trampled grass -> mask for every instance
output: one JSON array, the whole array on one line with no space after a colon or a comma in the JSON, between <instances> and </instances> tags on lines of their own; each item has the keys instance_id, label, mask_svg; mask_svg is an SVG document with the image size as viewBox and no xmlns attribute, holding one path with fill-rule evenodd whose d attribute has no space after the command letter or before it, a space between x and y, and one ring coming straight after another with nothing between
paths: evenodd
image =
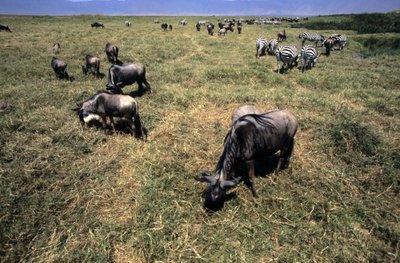
<instances>
[{"instance_id":1,"label":"trampled grass","mask_svg":"<svg viewBox=\"0 0 400 263\"><path fill-rule=\"evenodd\" d=\"M322 55L315 68L303 73L294 68L286 74L276 74L276 60L271 55L255 59L255 39L260 36L270 39L285 27L288 35L287 43L301 46L297 35L307 29L291 28L289 24L275 25L244 25L242 34L229 33L224 37L208 36L204 27L198 33L193 25L200 17L191 17L187 27L178 26L179 17L160 17L161 22L173 24L173 31L163 32L153 17L129 17L134 23L130 29L124 26L125 17L78 16L74 17L23 17L1 16L1 22L9 25L13 33L1 32L0 55L0 101L14 104L15 110L0 112L1 147L0 206L0 256L4 262L26 261L45 262L75 261L154 262L191 262L197 261L220 262L395 262L399 260L400 219L399 180L399 109L400 57L397 51L377 52L362 59L359 54L370 52L362 41L363 37L352 31L346 31L350 44L342 51L334 51L329 58ZM229 127L233 110L243 103L251 103L265 111L276 108L287 109L298 117L300 125L290 167L278 173L266 170L262 160L258 161L256 186L261 198L254 199L249 188L242 184L231 190L231 198L221 210L211 215L204 211L202 193L206 185L195 180L202 170L213 170L221 153L224 137ZM107 73L109 65L103 50L108 41L120 47L120 59L124 62L140 61L147 66L147 76L154 92L137 98L144 127L148 129L147 142L136 140L126 133L106 135L96 126L83 128L72 109L78 103L105 88L106 80L83 75L80 68L86 54L98 55L101 60L101 72ZM69 74L77 78L73 83L56 78L49 64L53 55L67 61ZM96 20L105 24L105 29L91 29L90 23ZM51 48L53 42L60 42L62 50L56 55ZM122 89L128 94L136 90L136 84ZM323 30L324 35L330 35L335 30ZM385 34L377 34L381 44ZM392 32L391 39L400 37Z\"/></svg>"}]
</instances>

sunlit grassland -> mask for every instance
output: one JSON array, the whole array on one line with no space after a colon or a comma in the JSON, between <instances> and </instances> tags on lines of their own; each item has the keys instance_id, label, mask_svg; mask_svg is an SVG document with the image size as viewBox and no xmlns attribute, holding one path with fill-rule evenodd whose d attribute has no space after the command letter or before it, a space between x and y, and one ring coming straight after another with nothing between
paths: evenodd
<instances>
[{"instance_id":1,"label":"sunlit grassland","mask_svg":"<svg viewBox=\"0 0 400 263\"><path fill-rule=\"evenodd\" d=\"M288 35L287 42L300 48L299 34L307 29L291 28L289 24L275 25L244 25L243 34L229 33L225 36L208 36L204 27L199 33L194 26L199 17L191 17L187 27L178 25L179 17L112 17L90 16L64 17L18 17L2 16L0 22L9 25L13 33L1 32L0 55L0 101L16 105L13 111L0 113L1 148L0 205L0 256L5 262L26 261L52 262L69 261L162 262L193 261L226 262L310 262L394 262L399 260L400 219L399 182L399 111L400 55L395 52L376 52L362 60L360 54L371 54L363 44L361 36L352 31L345 31L350 43L343 51L334 51L330 57L322 56L314 69L302 73L295 68L284 74L275 73L276 61L271 55L255 59L255 41L257 37L272 38L285 27ZM206 184L194 180L202 170L213 170L221 152L224 138L230 124L232 111L243 103L250 103L265 111L277 108L287 109L297 116L300 126L290 167L278 173L265 172L260 167L256 184L261 198L254 199L249 189L242 183L230 191L233 195L222 210L210 215L204 212L202 194ZM106 60L104 49L106 42L112 42L120 48L120 59L124 62L138 61L146 64L148 80L154 91L137 98L144 127L148 128L148 141L139 141L124 133L108 135L95 127L83 128L72 109L78 103L105 88L106 80L83 75L80 68L86 54L98 55L101 60L101 72L106 73L110 65ZM52 55L67 61L69 74L77 78L73 83L57 79L50 66ZM173 25L173 31L163 32L154 19ZM105 29L92 29L89 24L96 20L105 24ZM60 42L62 50L56 55L51 48L54 42ZM136 84L122 89L128 94L137 89ZM126 19L134 21L132 28L126 28L123 23ZM323 35L329 36L335 30L322 30ZM391 33L390 37L399 39L399 34ZM375 35L382 39L385 34Z\"/></svg>"}]
</instances>

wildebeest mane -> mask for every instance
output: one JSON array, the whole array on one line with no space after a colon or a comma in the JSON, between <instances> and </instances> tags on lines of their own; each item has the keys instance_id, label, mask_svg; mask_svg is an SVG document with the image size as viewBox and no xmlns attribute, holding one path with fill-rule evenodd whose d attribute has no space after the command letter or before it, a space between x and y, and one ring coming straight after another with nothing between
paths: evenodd
<instances>
[{"instance_id":1,"label":"wildebeest mane","mask_svg":"<svg viewBox=\"0 0 400 263\"><path fill-rule=\"evenodd\" d=\"M216 173L219 174L223 170L228 173L230 172L234 163L236 158L241 157L247 149L262 149L266 143L262 134L257 134L263 131L267 130L271 132L276 129L273 118L272 118L267 114L249 114L242 116L233 123L224 140L224 148L223 152L220 157L216 167ZM240 122L246 122L246 125L251 125L251 130L257 132L251 132L242 137L237 137L236 129ZM240 145L242 147L240 149L236 146ZM266 112L270 113L276 110ZM229 177L229 174L224 175Z\"/></svg>"}]
</instances>

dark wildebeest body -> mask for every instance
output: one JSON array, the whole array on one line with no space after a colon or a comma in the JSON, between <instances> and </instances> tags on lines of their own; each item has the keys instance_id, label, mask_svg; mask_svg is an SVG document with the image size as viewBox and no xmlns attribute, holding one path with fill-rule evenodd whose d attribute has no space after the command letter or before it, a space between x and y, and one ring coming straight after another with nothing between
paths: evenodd
<instances>
[{"instance_id":1,"label":"dark wildebeest body","mask_svg":"<svg viewBox=\"0 0 400 263\"><path fill-rule=\"evenodd\" d=\"M322 43L325 48L325 55L328 56L329 56L331 51L333 48L335 44L335 39L331 37L327 38L327 39L322 42L324 43Z\"/></svg>"},{"instance_id":2,"label":"dark wildebeest body","mask_svg":"<svg viewBox=\"0 0 400 263\"><path fill-rule=\"evenodd\" d=\"M62 60L59 59L55 57L53 57L51 61L51 66L53 69L58 78L62 79L66 79L71 81L71 83L74 79L74 77L70 77L68 74L67 69L67 63L66 63Z\"/></svg>"},{"instance_id":3,"label":"dark wildebeest body","mask_svg":"<svg viewBox=\"0 0 400 263\"><path fill-rule=\"evenodd\" d=\"M93 22L91 25L92 29L94 27L99 28L100 27L104 28L104 25L101 23L97 22Z\"/></svg>"},{"instance_id":4,"label":"dark wildebeest body","mask_svg":"<svg viewBox=\"0 0 400 263\"><path fill-rule=\"evenodd\" d=\"M162 25L161 23L161 28L165 31L167 31L168 27L168 24L164 23Z\"/></svg>"},{"instance_id":5,"label":"dark wildebeest body","mask_svg":"<svg viewBox=\"0 0 400 263\"><path fill-rule=\"evenodd\" d=\"M118 65L114 65L109 68L108 82L106 86L108 90L112 89L114 93L121 93L122 91L121 89L126 86L137 82L138 86L138 92L140 96L143 92L143 82L147 88L151 93L151 88L149 83L147 82L145 74L146 74L146 69L144 65L140 63L132 63L130 64Z\"/></svg>"},{"instance_id":6,"label":"dark wildebeest body","mask_svg":"<svg viewBox=\"0 0 400 263\"><path fill-rule=\"evenodd\" d=\"M215 26L211 23L208 25L207 26L207 30L209 35L213 36L213 31Z\"/></svg>"},{"instance_id":7,"label":"dark wildebeest body","mask_svg":"<svg viewBox=\"0 0 400 263\"><path fill-rule=\"evenodd\" d=\"M9 27L9 26L4 24L0 24L0 31L4 31L3 30L11 33L12 32Z\"/></svg>"},{"instance_id":8,"label":"dark wildebeest body","mask_svg":"<svg viewBox=\"0 0 400 263\"><path fill-rule=\"evenodd\" d=\"M225 138L223 152L219 159L214 176L202 174L209 185L205 193L205 207L212 210L221 208L223 203L226 189L235 185L240 181L240 178L236 178L232 176L238 164L245 162L248 170L247 178L249 182L254 197L258 197L255 189L254 182L255 177L254 170L254 159L263 156L270 156L280 151L279 161L277 167L277 171L287 166L288 162L293 150L294 142L294 138L298 125L296 118L290 112L283 110L276 110L261 114L248 114L241 117L235 121Z\"/></svg>"},{"instance_id":9,"label":"dark wildebeest body","mask_svg":"<svg viewBox=\"0 0 400 263\"><path fill-rule=\"evenodd\" d=\"M138 107L138 105L135 99L128 95L112 94L105 92L99 92L91 98L80 104L75 110L77 110L81 123L88 123L94 119L101 120L103 129L106 133L106 127L107 117L109 118L114 132L115 132L115 128L113 119L114 117L125 118L129 122L131 130L132 135L134 135L138 138L143 138L143 130L141 124Z\"/></svg>"},{"instance_id":10,"label":"dark wildebeest body","mask_svg":"<svg viewBox=\"0 0 400 263\"><path fill-rule=\"evenodd\" d=\"M89 55L86 55L85 59L85 63L86 64L82 65L82 70L85 75L86 75L89 73L93 74L97 77L103 77L104 74L100 73L100 60L98 57Z\"/></svg>"},{"instance_id":11,"label":"dark wildebeest body","mask_svg":"<svg viewBox=\"0 0 400 263\"><path fill-rule=\"evenodd\" d=\"M286 33L284 29L283 31L278 33L277 38L278 42L281 41L285 41L287 37L286 38Z\"/></svg>"},{"instance_id":12,"label":"dark wildebeest body","mask_svg":"<svg viewBox=\"0 0 400 263\"><path fill-rule=\"evenodd\" d=\"M107 43L105 47L105 51L108 61L113 64L122 64L118 59L119 48L113 44L111 43Z\"/></svg>"}]
</instances>

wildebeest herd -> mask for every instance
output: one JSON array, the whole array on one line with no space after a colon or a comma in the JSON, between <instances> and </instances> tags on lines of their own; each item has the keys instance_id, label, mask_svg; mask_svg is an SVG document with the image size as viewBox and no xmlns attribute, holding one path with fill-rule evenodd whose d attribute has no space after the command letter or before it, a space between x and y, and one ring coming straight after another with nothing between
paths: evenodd
<instances>
[{"instance_id":1,"label":"wildebeest herd","mask_svg":"<svg viewBox=\"0 0 400 263\"><path fill-rule=\"evenodd\" d=\"M223 205L226 190L238 184L242 179L248 182L254 197L258 196L254 183L255 177L254 159L264 156L270 156L279 152L279 158L276 169L278 171L287 167L294 148L294 139L298 126L297 118L287 110L272 110L264 113L252 105L245 105L235 110L232 115L232 124L224 139L223 150L217 163L214 174L203 173L200 180L206 182L208 186L204 193L205 199L204 206L211 211L219 210ZM86 100L77 104L74 109L77 113L80 121L84 124L89 123L94 120L100 121L105 132L108 118L115 133L114 118L124 118L128 121L131 134L137 138L146 139L147 131L143 126L140 119L138 102L131 96L122 94L122 88L135 82L139 85L137 93L140 97L146 91L151 92L151 88L146 78L146 66L140 62L124 63L119 60L119 48L114 44L106 42L104 50L108 61L112 64L109 68L106 86L107 90L98 92ZM336 33L325 39L321 34L310 32L305 32L299 35L302 47L299 53L295 44L281 45L279 44L289 40L285 30L277 34L277 39L268 40L261 38L256 39L256 59L268 54L276 57L278 72L286 71L301 62L302 66L298 68L303 72L307 69L314 67L321 54L330 55L331 50L335 47L340 50L346 45L347 39L345 35ZM100 72L100 58L87 53L84 59L84 63L81 67L84 75L92 74L100 79L106 75ZM74 81L74 77L69 75L67 69L67 63L61 59L53 56L50 64L58 78ZM236 21L218 21L218 36L224 35L228 32L234 32L235 26L238 33L242 33L242 20ZM208 35L213 36L214 24L207 20L196 22L196 30L200 31L202 26L206 26ZM247 166L247 173L242 177L237 175L236 171L240 163ZM57 41L52 47L55 53L59 52L62 46ZM90 27L104 28L104 25L98 22L93 22ZM165 23L161 25L162 30L172 30L172 26ZM318 54L317 45L325 48L325 53ZM0 30L11 31L8 26L0 24ZM179 21L180 25L187 25L186 19ZM305 45L305 41L312 41L315 45ZM130 27L132 23L125 20L125 26Z\"/></svg>"}]
</instances>

